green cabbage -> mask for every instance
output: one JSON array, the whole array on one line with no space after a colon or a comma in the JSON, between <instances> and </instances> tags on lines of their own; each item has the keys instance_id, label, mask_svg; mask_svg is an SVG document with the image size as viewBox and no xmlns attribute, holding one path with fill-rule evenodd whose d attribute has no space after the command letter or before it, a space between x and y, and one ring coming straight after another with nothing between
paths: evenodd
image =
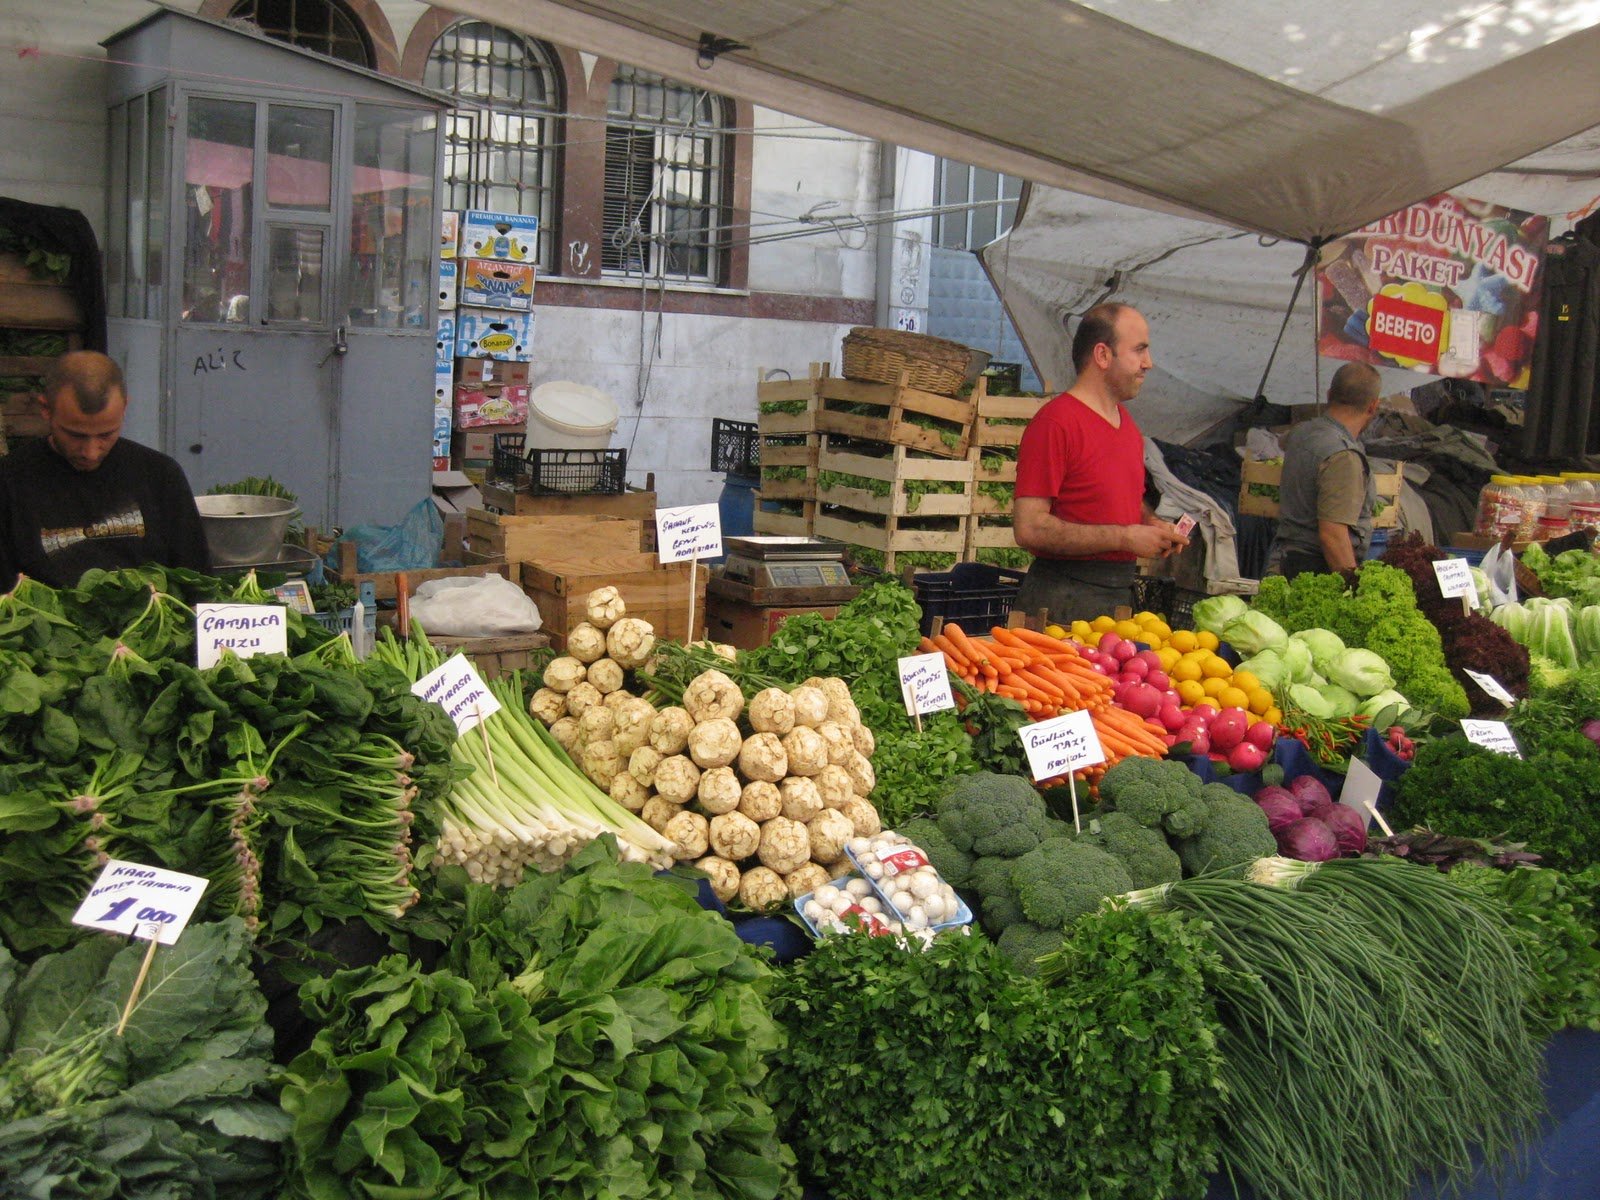
<instances>
[{"instance_id":1,"label":"green cabbage","mask_svg":"<svg viewBox=\"0 0 1600 1200\"><path fill-rule=\"evenodd\" d=\"M1529 609L1521 603L1507 603L1494 608L1489 614L1492 621L1506 630L1516 642L1525 646L1528 645L1527 632L1531 614Z\"/></svg>"},{"instance_id":2,"label":"green cabbage","mask_svg":"<svg viewBox=\"0 0 1600 1200\"><path fill-rule=\"evenodd\" d=\"M1305 642L1295 640L1292 636L1279 651L1287 681L1294 683L1308 683L1312 681L1313 673L1313 653Z\"/></svg>"},{"instance_id":3,"label":"green cabbage","mask_svg":"<svg viewBox=\"0 0 1600 1200\"><path fill-rule=\"evenodd\" d=\"M1369 649L1347 648L1326 664L1324 670L1331 683L1347 690L1360 697L1368 697L1394 687L1394 680L1387 663L1381 656Z\"/></svg>"},{"instance_id":4,"label":"green cabbage","mask_svg":"<svg viewBox=\"0 0 1600 1200\"><path fill-rule=\"evenodd\" d=\"M1563 667L1574 668L1578 665L1577 649L1568 622L1567 611L1559 604L1551 603L1533 610L1529 622L1527 645L1531 653L1538 653Z\"/></svg>"},{"instance_id":5,"label":"green cabbage","mask_svg":"<svg viewBox=\"0 0 1600 1200\"><path fill-rule=\"evenodd\" d=\"M1264 613L1247 610L1228 623L1219 636L1242 655L1252 656L1267 648L1281 649L1289 639L1283 627Z\"/></svg>"},{"instance_id":6,"label":"green cabbage","mask_svg":"<svg viewBox=\"0 0 1600 1200\"><path fill-rule=\"evenodd\" d=\"M1319 628L1312 628L1298 631L1290 635L1291 640L1303 643L1309 648L1313 663L1317 671L1326 673L1326 662L1345 649L1345 642L1335 633L1330 630Z\"/></svg>"},{"instance_id":7,"label":"green cabbage","mask_svg":"<svg viewBox=\"0 0 1600 1200\"><path fill-rule=\"evenodd\" d=\"M1335 684L1330 683L1317 690L1330 710L1330 715L1335 718L1346 718L1354 715L1359 709L1361 699L1352 692Z\"/></svg>"},{"instance_id":8,"label":"green cabbage","mask_svg":"<svg viewBox=\"0 0 1600 1200\"><path fill-rule=\"evenodd\" d=\"M1262 686L1275 693L1287 682L1293 682L1287 676L1284 661L1278 651L1267 649L1241 662L1236 670L1248 672L1256 676Z\"/></svg>"},{"instance_id":9,"label":"green cabbage","mask_svg":"<svg viewBox=\"0 0 1600 1200\"><path fill-rule=\"evenodd\" d=\"M1197 602L1193 607L1193 616L1196 629L1209 632L1221 638L1225 627L1249 610L1245 600L1236 595L1216 595Z\"/></svg>"},{"instance_id":10,"label":"green cabbage","mask_svg":"<svg viewBox=\"0 0 1600 1200\"><path fill-rule=\"evenodd\" d=\"M1310 716L1321 719L1332 719L1335 715L1333 707L1320 691L1307 685L1295 684L1288 687L1288 698L1290 702Z\"/></svg>"},{"instance_id":11,"label":"green cabbage","mask_svg":"<svg viewBox=\"0 0 1600 1200\"><path fill-rule=\"evenodd\" d=\"M1412 707L1402 694L1397 691L1390 689L1364 699L1357 711L1370 720L1375 720L1386 708L1395 707L1401 715Z\"/></svg>"},{"instance_id":12,"label":"green cabbage","mask_svg":"<svg viewBox=\"0 0 1600 1200\"><path fill-rule=\"evenodd\" d=\"M1581 609L1570 621L1571 629L1579 661L1588 662L1600 657L1600 605L1590 605Z\"/></svg>"}]
</instances>

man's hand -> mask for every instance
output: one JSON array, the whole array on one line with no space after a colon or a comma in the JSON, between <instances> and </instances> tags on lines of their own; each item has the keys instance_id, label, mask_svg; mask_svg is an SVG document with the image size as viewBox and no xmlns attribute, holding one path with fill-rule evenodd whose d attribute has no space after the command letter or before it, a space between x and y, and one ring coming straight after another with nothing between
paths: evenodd
<instances>
[{"instance_id":1,"label":"man's hand","mask_svg":"<svg viewBox=\"0 0 1600 1200\"><path fill-rule=\"evenodd\" d=\"M1187 547L1188 539L1179 533L1174 524L1150 518L1145 524L1126 527L1126 548L1140 558L1157 558L1166 557Z\"/></svg>"}]
</instances>

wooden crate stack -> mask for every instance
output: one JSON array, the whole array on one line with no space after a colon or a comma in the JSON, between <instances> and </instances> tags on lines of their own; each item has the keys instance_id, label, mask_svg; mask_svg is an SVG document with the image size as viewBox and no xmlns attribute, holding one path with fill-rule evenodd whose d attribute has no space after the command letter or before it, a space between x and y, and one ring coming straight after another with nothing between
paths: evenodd
<instances>
[{"instance_id":1,"label":"wooden crate stack","mask_svg":"<svg viewBox=\"0 0 1600 1200\"><path fill-rule=\"evenodd\" d=\"M815 493L818 462L817 395L826 364L812 364L808 379L767 380L763 369L757 384L761 479L755 498L753 523L756 534L771 536L814 536L817 503ZM783 510L768 511L767 502L781 503ZM786 411L803 404L803 411Z\"/></svg>"},{"instance_id":2,"label":"wooden crate stack","mask_svg":"<svg viewBox=\"0 0 1600 1200\"><path fill-rule=\"evenodd\" d=\"M1013 491L1016 480L1016 454L1026 424L1050 398L1035 396L992 396L985 394L979 397L969 457L974 480L972 513L968 520L963 556L969 561L982 561L984 550L1017 548L1009 517L1012 510L1012 496L1000 497L980 489L982 484L1003 484Z\"/></svg>"},{"instance_id":3,"label":"wooden crate stack","mask_svg":"<svg viewBox=\"0 0 1600 1200\"><path fill-rule=\"evenodd\" d=\"M14 354L4 352L29 342L60 339L60 353L83 348L83 319L75 298L69 288L35 276L19 254L0 254L0 455L6 452L9 439L43 436L48 430L37 401L40 379L49 369L55 354Z\"/></svg>"}]
</instances>

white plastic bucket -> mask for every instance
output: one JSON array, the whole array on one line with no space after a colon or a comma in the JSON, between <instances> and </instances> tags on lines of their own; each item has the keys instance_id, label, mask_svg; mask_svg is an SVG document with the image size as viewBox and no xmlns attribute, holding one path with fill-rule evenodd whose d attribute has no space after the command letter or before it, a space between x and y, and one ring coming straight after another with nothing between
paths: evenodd
<instances>
[{"instance_id":1,"label":"white plastic bucket","mask_svg":"<svg viewBox=\"0 0 1600 1200\"><path fill-rule=\"evenodd\" d=\"M615 401L606 393L596 388L569 381L551 381L534 388L529 396L525 446L529 449L606 449L617 423L619 413Z\"/></svg>"}]
</instances>

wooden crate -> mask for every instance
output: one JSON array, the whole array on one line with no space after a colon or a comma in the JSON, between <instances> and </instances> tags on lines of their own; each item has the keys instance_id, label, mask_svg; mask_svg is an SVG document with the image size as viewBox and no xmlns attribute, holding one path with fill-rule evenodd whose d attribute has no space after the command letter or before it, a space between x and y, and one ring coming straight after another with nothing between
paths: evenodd
<instances>
[{"instance_id":1,"label":"wooden crate","mask_svg":"<svg viewBox=\"0 0 1600 1200\"><path fill-rule=\"evenodd\" d=\"M429 637L429 643L448 654L460 652L473 662L480 675L486 679L495 679L516 670L529 668L541 657L540 652L549 646L551 641L549 635L543 632L507 636L475 638Z\"/></svg>"},{"instance_id":2,"label":"wooden crate","mask_svg":"<svg viewBox=\"0 0 1600 1200\"><path fill-rule=\"evenodd\" d=\"M653 490L630 490L617 494L596 493L536 494L514 490L494 480L489 480L479 489L486 510L517 516L602 516L641 520L653 524L658 497Z\"/></svg>"},{"instance_id":3,"label":"wooden crate","mask_svg":"<svg viewBox=\"0 0 1600 1200\"><path fill-rule=\"evenodd\" d=\"M76 331L82 329L83 317L74 294L67 286L36 278L17 253L0 253L0 327L60 331Z\"/></svg>"},{"instance_id":4,"label":"wooden crate","mask_svg":"<svg viewBox=\"0 0 1600 1200\"><path fill-rule=\"evenodd\" d=\"M510 515L473 508L467 512L467 548L475 554L516 563L542 561L547 558L569 558L575 546L594 553L630 553L645 550L645 522L641 520L588 515Z\"/></svg>"},{"instance_id":5,"label":"wooden crate","mask_svg":"<svg viewBox=\"0 0 1600 1200\"><path fill-rule=\"evenodd\" d=\"M818 479L816 495L819 504L841 506L855 512L893 518L963 517L973 510L973 469L970 461L920 457L903 445L894 445L885 457L867 454L854 447L840 445L836 437L824 433L818 456ZM825 484L829 472L889 483L889 495L879 496L869 489ZM962 491L911 495L905 486L911 482L961 483Z\"/></svg>"},{"instance_id":6,"label":"wooden crate","mask_svg":"<svg viewBox=\"0 0 1600 1200\"><path fill-rule=\"evenodd\" d=\"M762 470L760 489L764 498L771 500L811 500L815 498L815 492L820 436L812 433L804 435L802 440L776 444L763 439L760 449L760 462ZM766 477L768 468L804 470L804 478L776 479Z\"/></svg>"},{"instance_id":7,"label":"wooden crate","mask_svg":"<svg viewBox=\"0 0 1600 1200\"><path fill-rule=\"evenodd\" d=\"M785 536L814 537L817 506L815 500L802 500L798 502L803 510L800 514L766 511L762 505L763 499L780 499L758 490L754 496L753 527L756 534L766 536Z\"/></svg>"},{"instance_id":8,"label":"wooden crate","mask_svg":"<svg viewBox=\"0 0 1600 1200\"><path fill-rule=\"evenodd\" d=\"M864 513L860 519L852 519L849 510L829 512L819 510L815 523L815 536L830 538L878 552L883 558L883 570L893 573L901 569L900 555L911 552L929 552L953 555L952 562L959 560L964 550L967 518L949 518L949 529L902 528L899 517L874 517Z\"/></svg>"},{"instance_id":9,"label":"wooden crate","mask_svg":"<svg viewBox=\"0 0 1600 1200\"><path fill-rule=\"evenodd\" d=\"M899 385L870 383L827 377L819 381L818 391L821 402L816 417L818 431L860 439L889 443L923 451L944 458L965 460L969 448L976 405L974 400L947 397ZM925 428L909 419L914 415L932 418L939 424L939 429ZM848 406L871 405L876 411L870 415L847 411ZM952 436L949 444L941 435L941 430ZM974 396L979 395L983 385L981 379Z\"/></svg>"},{"instance_id":10,"label":"wooden crate","mask_svg":"<svg viewBox=\"0 0 1600 1200\"><path fill-rule=\"evenodd\" d=\"M1251 492L1251 485L1256 484L1278 488L1281 483L1283 464L1279 462L1247 460L1242 465L1238 508L1241 515L1254 515L1276 518L1281 510L1277 496L1264 496ZM1399 511L1397 502L1404 479L1402 464L1396 464L1392 472L1374 473L1376 491L1381 507L1373 522L1375 528L1392 528L1398 525Z\"/></svg>"},{"instance_id":11,"label":"wooden crate","mask_svg":"<svg viewBox=\"0 0 1600 1200\"><path fill-rule=\"evenodd\" d=\"M522 587L539 607L543 629L557 649L564 649L570 629L586 620L585 603L590 592L604 586L616 586L630 615L651 623L659 637L696 641L705 635L705 591L710 572L704 565L693 572L696 588L694 633L688 629L691 563L660 564L653 553L631 553L586 556L573 555L522 566Z\"/></svg>"},{"instance_id":12,"label":"wooden crate","mask_svg":"<svg viewBox=\"0 0 1600 1200\"><path fill-rule=\"evenodd\" d=\"M829 367L823 363L811 363L807 379L767 380L768 371L764 368L758 372L757 395L757 432L763 437L813 434L817 431L816 416L820 405L818 391L820 380L828 375ZM799 412L764 412L760 406L767 403L793 403L805 402L806 410Z\"/></svg>"},{"instance_id":13,"label":"wooden crate","mask_svg":"<svg viewBox=\"0 0 1600 1200\"><path fill-rule=\"evenodd\" d=\"M445 527L440 554L441 566L400 571L359 572L356 545L347 541L328 543L319 538L315 530L308 530L307 537L313 545L322 545L336 552L338 567L326 571L328 582L360 588L363 583L370 583L378 601L396 601L400 595L400 581L403 576L406 596L412 595L420 584L429 580L454 577L480 577L496 573L516 582L515 566L506 562L503 557L483 556L459 549L465 534L465 518L463 514L445 517Z\"/></svg>"},{"instance_id":14,"label":"wooden crate","mask_svg":"<svg viewBox=\"0 0 1600 1200\"><path fill-rule=\"evenodd\" d=\"M1026 426L1008 423L1017 420L1031 420L1052 397L1044 396L991 396L985 392L978 395L973 435L974 444L980 446L1018 446Z\"/></svg>"}]
</instances>

